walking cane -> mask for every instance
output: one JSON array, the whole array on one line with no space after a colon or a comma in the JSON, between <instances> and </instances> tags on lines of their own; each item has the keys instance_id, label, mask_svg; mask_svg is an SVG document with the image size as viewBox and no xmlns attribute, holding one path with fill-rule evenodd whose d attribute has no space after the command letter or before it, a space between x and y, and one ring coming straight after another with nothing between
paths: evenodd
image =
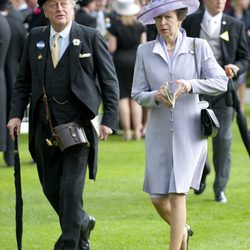
<instances>
[{"instance_id":1,"label":"walking cane","mask_svg":"<svg viewBox=\"0 0 250 250\"><path fill-rule=\"evenodd\" d=\"M15 128L14 134L15 138L14 145L14 156L15 154L14 163L14 171L15 183L16 203L16 234L17 248L18 250L22 250L22 238L23 224L22 220L23 214L23 202L22 198L21 181L20 165L20 161L18 149L18 137L16 129Z\"/></svg>"}]
</instances>

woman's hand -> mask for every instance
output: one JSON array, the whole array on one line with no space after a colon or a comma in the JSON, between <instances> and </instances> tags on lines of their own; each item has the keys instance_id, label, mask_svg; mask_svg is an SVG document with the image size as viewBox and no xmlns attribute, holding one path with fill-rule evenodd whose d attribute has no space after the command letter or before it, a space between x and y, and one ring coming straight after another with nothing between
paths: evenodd
<instances>
[{"instance_id":1,"label":"woman's hand","mask_svg":"<svg viewBox=\"0 0 250 250\"><path fill-rule=\"evenodd\" d=\"M155 97L154 97L156 102L164 104L166 107L170 108L172 107L172 103L166 98L167 85L165 84L163 85L162 85L158 91L156 93Z\"/></svg>"},{"instance_id":2,"label":"woman's hand","mask_svg":"<svg viewBox=\"0 0 250 250\"><path fill-rule=\"evenodd\" d=\"M180 79L181 80L176 80L176 82L178 85L178 86L175 91L174 93L175 97L176 98L181 95L187 93L189 93L190 92L192 88L190 82L186 80Z\"/></svg>"}]
</instances>

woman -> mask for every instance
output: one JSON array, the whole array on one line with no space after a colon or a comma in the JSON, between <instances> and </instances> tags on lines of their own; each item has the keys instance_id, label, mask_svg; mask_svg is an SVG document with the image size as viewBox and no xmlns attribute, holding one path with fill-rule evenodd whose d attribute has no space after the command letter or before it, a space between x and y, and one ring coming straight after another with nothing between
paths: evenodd
<instances>
[{"instance_id":1,"label":"woman","mask_svg":"<svg viewBox=\"0 0 250 250\"><path fill-rule=\"evenodd\" d=\"M190 188L198 189L207 151L207 140L201 136L200 125L200 114L198 94L218 95L226 91L228 80L223 69L217 63L209 46L205 40L195 38L195 46L193 46L193 38L186 37L186 32L180 27L186 15L193 13L199 6L199 0L154 0L142 8L138 19L145 24L156 23L158 35L155 41L151 41L138 47L132 91L133 98L141 105L150 109L145 141L146 145L146 167L144 185L144 191L150 194L151 200L160 216L170 225L170 250L188 249L189 236L193 234L186 222L186 195ZM167 83L172 96L176 95L175 107L166 97ZM196 70L194 56L194 48L197 59L198 73ZM204 79L197 79L198 75L202 75Z\"/></svg>"},{"instance_id":2,"label":"woman","mask_svg":"<svg viewBox=\"0 0 250 250\"><path fill-rule=\"evenodd\" d=\"M131 93L133 74L137 48L140 43L146 42L146 30L144 26L136 20L136 16L139 12L140 8L133 0L117 0L114 4L114 10L118 15L117 20L113 22L109 30L109 49L113 56L115 66L120 86L120 92L119 111L121 126L124 133L124 139L127 140L131 139L131 124L133 125L134 131L134 137L137 141L142 137L142 109L131 97Z\"/></svg>"}]
</instances>

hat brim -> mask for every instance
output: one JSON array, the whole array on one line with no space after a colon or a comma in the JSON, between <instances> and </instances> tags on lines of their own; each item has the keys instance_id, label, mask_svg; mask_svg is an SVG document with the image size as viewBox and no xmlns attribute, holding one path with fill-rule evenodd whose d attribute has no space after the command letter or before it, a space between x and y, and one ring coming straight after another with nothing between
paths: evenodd
<instances>
[{"instance_id":1,"label":"hat brim","mask_svg":"<svg viewBox=\"0 0 250 250\"><path fill-rule=\"evenodd\" d=\"M114 5L113 8L117 14L125 16L130 16L137 15L140 11L140 7L136 4L131 4L128 8L124 9L119 9L117 5Z\"/></svg>"},{"instance_id":2,"label":"hat brim","mask_svg":"<svg viewBox=\"0 0 250 250\"><path fill-rule=\"evenodd\" d=\"M137 18L140 22L146 25L148 24L152 24L156 23L154 18L164 13L175 10L184 8L188 8L187 16L193 13L198 9L200 4L198 0L181 0L183 1L177 0L168 0L166 3L166 0L164 1L160 1L155 0L157 1L151 2L143 7L142 8Z\"/></svg>"}]
</instances>

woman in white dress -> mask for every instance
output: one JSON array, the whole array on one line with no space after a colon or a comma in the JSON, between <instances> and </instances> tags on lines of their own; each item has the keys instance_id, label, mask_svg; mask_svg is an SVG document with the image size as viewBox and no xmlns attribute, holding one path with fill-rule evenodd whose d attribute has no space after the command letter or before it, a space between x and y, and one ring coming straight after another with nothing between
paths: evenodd
<instances>
[{"instance_id":1,"label":"woman in white dress","mask_svg":"<svg viewBox=\"0 0 250 250\"><path fill-rule=\"evenodd\" d=\"M155 23L158 31L158 35L155 41L151 41L139 46L137 53L132 90L132 97L142 106L150 109L145 141L146 147L146 165L144 185L144 191L150 194L152 202L160 216L170 225L170 250L187 249L189 237L193 232L186 223L186 195L190 188L198 189L207 152L207 139L201 136L200 123L199 94L218 95L226 91L228 79L224 71L216 61L210 48L206 41L201 39L194 39L186 36L185 30L181 28L181 24L185 17L198 9L199 5L199 0L153 0L142 8L138 18L143 24L150 24ZM167 85L171 94L176 96L175 105L166 98ZM194 51L197 59L198 73L195 66Z\"/></svg>"}]
</instances>

